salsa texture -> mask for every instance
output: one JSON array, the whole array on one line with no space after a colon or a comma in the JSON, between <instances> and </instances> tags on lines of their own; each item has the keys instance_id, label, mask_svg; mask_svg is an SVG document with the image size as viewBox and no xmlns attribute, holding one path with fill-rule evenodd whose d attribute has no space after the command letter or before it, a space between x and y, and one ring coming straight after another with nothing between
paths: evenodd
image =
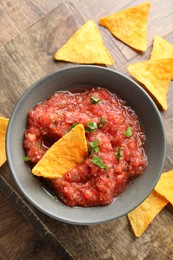
<instances>
[{"instance_id":1,"label":"salsa texture","mask_svg":"<svg viewBox=\"0 0 173 260\"><path fill-rule=\"evenodd\" d=\"M111 203L115 197L125 190L129 182L136 177L141 175L147 165L147 157L144 150L145 136L140 126L137 116L134 111L115 95L102 88L95 88L81 93L57 92L47 100L40 103L32 110L28 114L28 124L24 136L24 146L26 154L25 158L35 164L39 161L52 144L72 129L78 122L84 125L89 154L83 163L65 174L62 178L51 179L47 180L57 197L68 206L80 206L87 207L92 206L107 205Z\"/></svg>"}]
</instances>

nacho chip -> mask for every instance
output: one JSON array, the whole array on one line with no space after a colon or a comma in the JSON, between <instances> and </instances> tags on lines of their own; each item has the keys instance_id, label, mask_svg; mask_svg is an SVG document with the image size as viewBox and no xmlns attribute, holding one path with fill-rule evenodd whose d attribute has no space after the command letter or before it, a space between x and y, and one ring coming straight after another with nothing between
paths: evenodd
<instances>
[{"instance_id":1,"label":"nacho chip","mask_svg":"<svg viewBox=\"0 0 173 260\"><path fill-rule=\"evenodd\" d=\"M61 60L75 63L92 64L104 64L111 65L115 62L114 61L109 52L104 44L102 37L98 29L96 23L92 20L90 20L84 24L64 45L63 47L58 50L54 56L55 60Z\"/></svg>"},{"instance_id":2,"label":"nacho chip","mask_svg":"<svg viewBox=\"0 0 173 260\"><path fill-rule=\"evenodd\" d=\"M120 11L108 16L101 19L100 18L99 24L103 26L109 30L114 36L126 44L135 49L141 51L146 51L147 47L147 35L148 19L148 15L150 7L150 2L146 2L137 6L133 7Z\"/></svg>"},{"instance_id":3,"label":"nacho chip","mask_svg":"<svg viewBox=\"0 0 173 260\"><path fill-rule=\"evenodd\" d=\"M0 118L0 166L1 166L5 163L6 159L6 155L5 144L6 131L9 119L1 117Z\"/></svg>"},{"instance_id":4,"label":"nacho chip","mask_svg":"<svg viewBox=\"0 0 173 260\"><path fill-rule=\"evenodd\" d=\"M157 35L154 38L153 48L152 50L150 59L157 59L172 58L173 60L173 44L170 43L161 37ZM173 71L172 74L172 78L170 79L173 79Z\"/></svg>"},{"instance_id":5,"label":"nacho chip","mask_svg":"<svg viewBox=\"0 0 173 260\"><path fill-rule=\"evenodd\" d=\"M168 109L167 108L167 102L166 98L170 81L172 76L173 68L173 59L163 59L159 60L149 60L142 62L136 62L138 63L128 65L128 71L140 82L145 85L146 89L153 95L164 110Z\"/></svg>"},{"instance_id":6,"label":"nacho chip","mask_svg":"<svg viewBox=\"0 0 173 260\"><path fill-rule=\"evenodd\" d=\"M85 130L82 124L79 124L73 128L70 132L65 135L50 147L50 149L46 152L42 158L35 166L32 170L33 175L41 176L47 178L54 178L61 177L67 172L83 162L86 157L88 152L86 139L85 136Z\"/></svg>"},{"instance_id":7,"label":"nacho chip","mask_svg":"<svg viewBox=\"0 0 173 260\"><path fill-rule=\"evenodd\" d=\"M156 186L155 189L159 194L165 197L165 199L167 199L173 206L173 170L171 170L171 171L163 173L160 178L159 181Z\"/></svg>"},{"instance_id":8,"label":"nacho chip","mask_svg":"<svg viewBox=\"0 0 173 260\"><path fill-rule=\"evenodd\" d=\"M163 197L159 196L159 194L155 191L154 190L142 204L141 204L135 209L128 214L128 218L129 218L132 228L136 237L140 237L144 232L146 230L148 226L160 211L167 205L168 201Z\"/></svg>"},{"instance_id":9,"label":"nacho chip","mask_svg":"<svg viewBox=\"0 0 173 260\"><path fill-rule=\"evenodd\" d=\"M153 48L152 50L150 59L160 59L169 58L173 58L173 44L170 43L161 37L157 35L154 38Z\"/></svg>"}]
</instances>

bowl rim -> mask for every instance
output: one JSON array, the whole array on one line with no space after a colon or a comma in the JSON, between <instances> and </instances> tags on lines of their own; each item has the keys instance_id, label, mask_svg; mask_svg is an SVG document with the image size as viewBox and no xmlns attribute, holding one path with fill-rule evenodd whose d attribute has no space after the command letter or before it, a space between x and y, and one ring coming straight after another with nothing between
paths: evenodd
<instances>
[{"instance_id":1,"label":"bowl rim","mask_svg":"<svg viewBox=\"0 0 173 260\"><path fill-rule=\"evenodd\" d=\"M24 92L17 101L10 116L6 134L6 154L7 160L10 170L17 185L29 202L42 212L47 215L57 220L71 224L82 225L87 225L104 223L110 221L114 220L121 217L125 215L126 214L121 214L117 217L116 218L113 216L98 222L99 221L91 221L87 222L79 221L72 221L68 218L65 219L54 215L52 212L45 211L36 201L30 198L30 197L23 187L22 187L13 167L13 164L12 159L10 155L10 129L12 128L13 124L13 120L16 112L19 108L24 98L30 93L32 93L32 90L38 85L46 79L48 79L47 80L53 76L58 73L58 74L70 70L77 70L85 68L89 68L109 71L109 72L114 73L121 77L122 77L128 81L131 81L138 89L139 87L142 93L148 98L154 109L160 122L163 134L164 139L163 141L164 145L163 150L163 155L162 162L160 167L160 171L157 176L154 183L152 184L153 188L149 191L148 195L144 197L142 202L147 198L154 188L160 176L165 162L166 156L166 151L167 147L166 140L166 134L162 118L160 113L156 105L153 100L149 95L139 84L129 77L120 72L117 71L110 68L98 66L96 65L76 65L74 66L66 67L50 73L42 77L31 85L28 89L24 91ZM139 204L129 210L131 211L139 205ZM110 206L108 205L104 207L106 207ZM105 206L103 206L99 207L101 208ZM92 209L94 208L96 207L92 207Z\"/></svg>"}]
</instances>

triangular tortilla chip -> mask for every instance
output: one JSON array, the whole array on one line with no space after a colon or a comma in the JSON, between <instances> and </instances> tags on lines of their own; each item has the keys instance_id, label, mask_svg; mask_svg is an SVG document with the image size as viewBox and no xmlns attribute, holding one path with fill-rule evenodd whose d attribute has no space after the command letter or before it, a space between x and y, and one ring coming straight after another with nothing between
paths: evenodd
<instances>
[{"instance_id":1,"label":"triangular tortilla chip","mask_svg":"<svg viewBox=\"0 0 173 260\"><path fill-rule=\"evenodd\" d=\"M6 152L5 145L6 131L9 119L1 117L0 118L0 166L1 166L5 163L6 159Z\"/></svg>"},{"instance_id":2,"label":"triangular tortilla chip","mask_svg":"<svg viewBox=\"0 0 173 260\"><path fill-rule=\"evenodd\" d=\"M169 58L173 58L173 44L170 43L161 37L157 35L154 37L153 48L151 54L150 60L151 59L158 59Z\"/></svg>"},{"instance_id":3,"label":"triangular tortilla chip","mask_svg":"<svg viewBox=\"0 0 173 260\"><path fill-rule=\"evenodd\" d=\"M96 23L92 20L90 20L84 24L64 45L63 47L58 50L54 56L55 60L61 60L75 63L92 64L104 64L111 65L115 62L114 61L109 52L104 44L102 37L98 29Z\"/></svg>"},{"instance_id":4,"label":"triangular tortilla chip","mask_svg":"<svg viewBox=\"0 0 173 260\"><path fill-rule=\"evenodd\" d=\"M173 58L173 44L170 43L161 37L157 35L154 37L153 48L151 54L150 60L151 59L158 59L169 58ZM172 80L173 78L173 72L172 74Z\"/></svg>"},{"instance_id":5,"label":"triangular tortilla chip","mask_svg":"<svg viewBox=\"0 0 173 260\"><path fill-rule=\"evenodd\" d=\"M163 196L173 205L173 170L171 170L171 171L163 173L160 178L159 181L156 186L155 189L159 194Z\"/></svg>"},{"instance_id":6,"label":"triangular tortilla chip","mask_svg":"<svg viewBox=\"0 0 173 260\"><path fill-rule=\"evenodd\" d=\"M79 124L73 128L70 132L66 134L60 139L50 147L50 148L44 155L41 159L34 167L31 172L35 175L40 176L47 178L54 178L61 177L67 172L83 162L86 157L88 153L87 144L85 136L85 130L82 124Z\"/></svg>"},{"instance_id":7,"label":"triangular tortilla chip","mask_svg":"<svg viewBox=\"0 0 173 260\"><path fill-rule=\"evenodd\" d=\"M145 51L147 48L147 35L148 19L148 15L150 7L150 2L146 2L137 6L133 7L120 11L108 16L101 19L100 18L99 24L105 27L117 38L126 44L137 50L141 51Z\"/></svg>"},{"instance_id":8,"label":"triangular tortilla chip","mask_svg":"<svg viewBox=\"0 0 173 260\"><path fill-rule=\"evenodd\" d=\"M173 59L163 59L159 60L149 60L128 65L128 71L140 82L145 85L145 86L148 90L156 99L164 110L168 109L167 108L167 102L166 98L170 81L172 76L173 68Z\"/></svg>"},{"instance_id":9,"label":"triangular tortilla chip","mask_svg":"<svg viewBox=\"0 0 173 260\"><path fill-rule=\"evenodd\" d=\"M142 204L141 204L135 209L128 214L128 218L129 218L132 228L136 237L140 237L141 236L148 226L156 216L168 203L168 202L165 198L160 196L157 192L153 191Z\"/></svg>"}]
</instances>

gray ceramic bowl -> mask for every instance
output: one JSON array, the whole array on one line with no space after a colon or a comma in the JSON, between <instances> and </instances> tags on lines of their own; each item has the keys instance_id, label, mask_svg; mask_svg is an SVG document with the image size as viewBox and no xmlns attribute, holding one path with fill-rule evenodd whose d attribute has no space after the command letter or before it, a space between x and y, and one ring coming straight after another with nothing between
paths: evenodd
<instances>
[{"instance_id":1,"label":"gray ceramic bowl","mask_svg":"<svg viewBox=\"0 0 173 260\"><path fill-rule=\"evenodd\" d=\"M159 111L150 97L139 85L129 78L112 70L97 66L88 65L86 66L76 66L61 70L51 74L43 78L31 86L23 95L19 100L11 116L8 127L6 141L7 157L10 168L16 182L23 193L30 202L37 208L46 214L58 220L74 224L84 224L86 225L100 223L116 219L126 214L140 204L150 193L156 184L161 173L165 158L165 148L166 150L165 133ZM80 207L71 208L56 200L46 193L39 181L30 173L26 164L23 160L24 155L23 142L23 136L26 126L28 111L32 108L39 102L44 100L51 96L54 92L61 90L70 90L81 91L85 85L100 86L106 88L113 93L116 93L119 97L127 102L136 112L146 135L146 143L145 148L148 159L148 166L142 176L134 180L122 194L120 194L114 202L108 206L84 208Z\"/></svg>"}]
</instances>

